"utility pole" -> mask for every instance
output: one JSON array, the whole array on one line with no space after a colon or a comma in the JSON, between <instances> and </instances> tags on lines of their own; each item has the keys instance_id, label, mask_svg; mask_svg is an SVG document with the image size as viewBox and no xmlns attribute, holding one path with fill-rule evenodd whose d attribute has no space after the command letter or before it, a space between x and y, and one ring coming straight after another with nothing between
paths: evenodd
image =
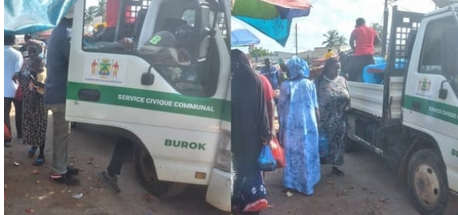
<instances>
[{"instance_id":1,"label":"utility pole","mask_svg":"<svg viewBox=\"0 0 458 215\"><path fill-rule=\"evenodd\" d=\"M297 22L295 25L295 32L296 46L296 56L298 56L298 36L297 29L298 31Z\"/></svg>"},{"instance_id":2,"label":"utility pole","mask_svg":"<svg viewBox=\"0 0 458 215\"><path fill-rule=\"evenodd\" d=\"M387 40L388 22L388 0L385 0L384 7L384 12L383 27L382 44L382 52L381 50L382 57L385 57L386 53Z\"/></svg>"}]
</instances>

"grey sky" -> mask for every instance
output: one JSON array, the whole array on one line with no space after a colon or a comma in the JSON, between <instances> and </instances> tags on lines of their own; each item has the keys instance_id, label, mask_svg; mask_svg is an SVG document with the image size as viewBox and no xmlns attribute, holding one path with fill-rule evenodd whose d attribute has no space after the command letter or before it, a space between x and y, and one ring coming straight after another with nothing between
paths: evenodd
<instances>
[{"instance_id":1,"label":"grey sky","mask_svg":"<svg viewBox=\"0 0 458 215\"><path fill-rule=\"evenodd\" d=\"M383 6L384 0L310 0L312 7L310 15L306 17L294 19L289 40L284 48L271 39L258 33L257 35L261 40L260 46L268 49L272 51L280 51L295 52L295 45L294 24L298 22L298 35L299 51L311 50L315 47L320 47L324 39L323 34L332 29L337 29L339 33L349 39L350 34L354 27L355 21L358 17L362 17L366 19L366 23L383 23ZM432 0L396 0L398 1L389 0L389 2L395 2L391 5L398 5L399 10L425 13L434 10L435 6ZM243 23L237 22L232 22L232 29L246 28L255 32L257 31Z\"/></svg>"}]
</instances>

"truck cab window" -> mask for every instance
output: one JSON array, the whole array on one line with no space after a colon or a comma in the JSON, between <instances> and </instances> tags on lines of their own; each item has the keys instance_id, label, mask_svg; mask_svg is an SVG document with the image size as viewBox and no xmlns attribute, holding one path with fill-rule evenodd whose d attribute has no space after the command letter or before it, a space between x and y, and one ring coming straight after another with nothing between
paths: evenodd
<instances>
[{"instance_id":1,"label":"truck cab window","mask_svg":"<svg viewBox=\"0 0 458 215\"><path fill-rule=\"evenodd\" d=\"M197 13L200 8L199 0L178 0L158 1L154 2L155 7L148 8L152 0L107 0L105 14L100 17L93 15L94 7L88 3L94 0L86 0L85 33L82 50L90 52L98 52L118 54L133 55L140 57L150 64L169 84L181 94L193 96L208 97L212 96L216 90L219 73L219 57L217 44L213 37L208 49L208 56L204 62L197 62L198 48L200 44L199 31L195 25ZM94 27L95 20L99 20L103 23ZM122 14L120 19L112 14ZM127 46L123 39L130 39ZM117 21L113 24L114 17ZM125 10L118 9L125 8Z\"/></svg>"},{"instance_id":2,"label":"truck cab window","mask_svg":"<svg viewBox=\"0 0 458 215\"><path fill-rule=\"evenodd\" d=\"M454 27L456 28L451 28L445 29L443 34L442 39L444 46L444 57L443 61L444 69L444 76L447 78L457 94L458 96L458 43L457 39L458 31L458 26Z\"/></svg>"},{"instance_id":3,"label":"truck cab window","mask_svg":"<svg viewBox=\"0 0 458 215\"><path fill-rule=\"evenodd\" d=\"M420 66L419 73L429 73L446 75L443 66L443 61L445 53L445 50L449 48L449 44L445 44L443 40L443 34L450 26L454 25L455 20L451 17L441 19L437 20L431 22L427 25L421 53Z\"/></svg>"}]
</instances>

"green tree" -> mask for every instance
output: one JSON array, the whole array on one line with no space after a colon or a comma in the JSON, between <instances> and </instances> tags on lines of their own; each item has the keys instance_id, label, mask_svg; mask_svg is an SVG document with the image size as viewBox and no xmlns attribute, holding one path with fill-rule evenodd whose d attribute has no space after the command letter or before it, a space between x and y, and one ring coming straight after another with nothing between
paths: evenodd
<instances>
[{"instance_id":1,"label":"green tree","mask_svg":"<svg viewBox=\"0 0 458 215\"><path fill-rule=\"evenodd\" d=\"M377 33L380 38L383 38L383 26L381 24L377 23L372 23L371 25L371 29L372 27ZM377 47L381 46L381 44L380 42L377 46L376 44Z\"/></svg>"},{"instance_id":2,"label":"green tree","mask_svg":"<svg viewBox=\"0 0 458 215\"><path fill-rule=\"evenodd\" d=\"M99 0L97 6L91 6L86 10L85 17L86 22L92 22L95 17L102 16L102 21L105 22L106 10L106 0Z\"/></svg>"},{"instance_id":3,"label":"green tree","mask_svg":"<svg viewBox=\"0 0 458 215\"><path fill-rule=\"evenodd\" d=\"M326 38L325 41L322 42L322 45L325 45L325 47L330 48L339 48L339 38L340 36L337 30L333 29L335 30L330 30L325 34L322 35Z\"/></svg>"},{"instance_id":4,"label":"green tree","mask_svg":"<svg viewBox=\"0 0 458 215\"><path fill-rule=\"evenodd\" d=\"M343 46L347 46L348 45L347 38L344 36L339 36L337 42L338 47L336 48L341 49L342 49Z\"/></svg>"},{"instance_id":5,"label":"green tree","mask_svg":"<svg viewBox=\"0 0 458 215\"><path fill-rule=\"evenodd\" d=\"M255 56L259 57L272 55L272 53L268 50L261 47L257 48L259 47L253 47L249 52L252 57L256 57Z\"/></svg>"}]
</instances>

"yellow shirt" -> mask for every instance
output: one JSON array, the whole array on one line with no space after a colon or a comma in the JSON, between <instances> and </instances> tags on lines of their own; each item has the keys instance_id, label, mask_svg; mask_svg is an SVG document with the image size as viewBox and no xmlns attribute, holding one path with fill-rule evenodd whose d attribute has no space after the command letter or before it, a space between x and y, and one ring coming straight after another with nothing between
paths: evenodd
<instances>
[{"instance_id":1,"label":"yellow shirt","mask_svg":"<svg viewBox=\"0 0 458 215\"><path fill-rule=\"evenodd\" d=\"M327 52L324 56L324 57L326 60L334 56L334 55L333 51L331 51Z\"/></svg>"}]
</instances>

